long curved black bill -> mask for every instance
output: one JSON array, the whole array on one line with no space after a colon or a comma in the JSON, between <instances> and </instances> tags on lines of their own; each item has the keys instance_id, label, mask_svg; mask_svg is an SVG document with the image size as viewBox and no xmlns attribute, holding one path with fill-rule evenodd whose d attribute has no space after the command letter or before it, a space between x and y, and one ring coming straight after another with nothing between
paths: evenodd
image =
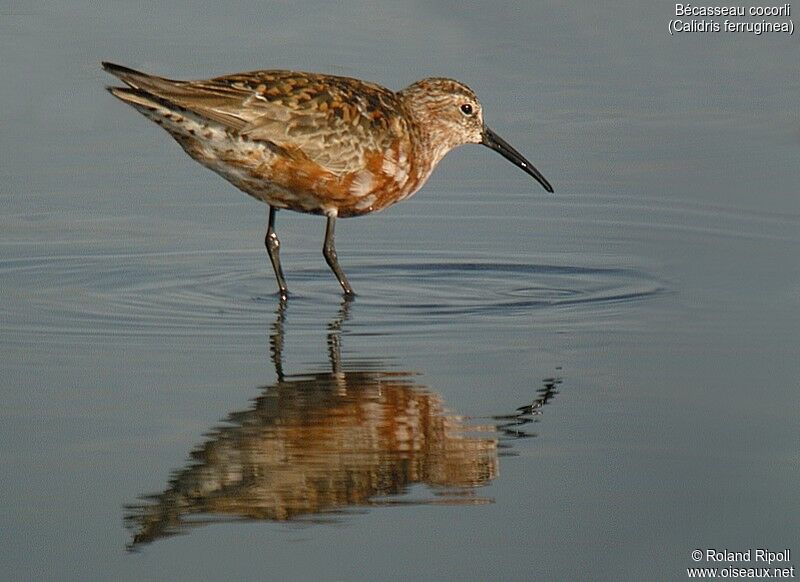
<instances>
[{"instance_id":1,"label":"long curved black bill","mask_svg":"<svg viewBox=\"0 0 800 582\"><path fill-rule=\"evenodd\" d=\"M497 152L527 173L535 178L548 192L553 193L554 191L552 186L536 168L514 148L487 127L484 127L482 141L481 143Z\"/></svg>"}]
</instances>

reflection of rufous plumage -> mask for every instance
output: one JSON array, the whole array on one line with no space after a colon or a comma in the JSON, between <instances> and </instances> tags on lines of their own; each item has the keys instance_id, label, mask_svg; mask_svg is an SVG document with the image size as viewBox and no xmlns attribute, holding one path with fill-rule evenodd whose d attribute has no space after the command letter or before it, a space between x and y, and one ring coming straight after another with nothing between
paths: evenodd
<instances>
[{"instance_id":1,"label":"reflection of rufous plumage","mask_svg":"<svg viewBox=\"0 0 800 582\"><path fill-rule=\"evenodd\" d=\"M208 514L221 518L283 521L294 518L322 519L324 515L351 507L409 502L418 503L480 504L489 500L476 496L473 488L487 483L498 474L497 437L493 425L479 426L446 413L441 397L415 381L415 373L382 371L372 364L353 371L341 362L341 329L349 314L350 302L344 301L337 317L328 324L328 353L331 371L285 377L283 370L283 351L286 302L281 301L270 337L270 352L279 381L264 387L250 409L230 414L225 423L210 433L208 440L192 452L192 461L174 474L165 492L143 498L146 502L128 507L126 520L135 533L132 547L181 532L186 527L197 524L197 516ZM413 484L427 484L435 489L436 496L407 502L398 496Z\"/></svg>"},{"instance_id":2,"label":"reflection of rufous plumage","mask_svg":"<svg viewBox=\"0 0 800 582\"><path fill-rule=\"evenodd\" d=\"M483 503L467 489L487 483L497 475L496 435L474 436L476 429L445 413L439 396L414 383L411 374L368 371L353 372L316 374L287 380L265 387L251 410L230 414L227 423L214 431L209 440L192 453L192 462L174 475L167 490L151 498L155 502L129 507L128 520L136 530L135 545L178 532L192 515L206 514L237 519L284 520L388 501L416 482L438 487L462 489L459 494L435 497L435 503Z\"/></svg>"},{"instance_id":3,"label":"reflection of rufous plumage","mask_svg":"<svg viewBox=\"0 0 800 582\"><path fill-rule=\"evenodd\" d=\"M345 299L337 316L328 325L328 354L330 371L288 376L283 373L283 355L286 302L281 300L269 338L270 351L278 381L263 388L249 409L232 413L191 453L191 462L174 473L165 492L142 497L142 503L128 506L126 521L135 534L131 548L173 535L211 519L287 521L291 519L326 520L348 508L400 504L431 504L472 505L492 502L476 494L476 489L498 476L498 442L504 439L530 435L522 429L556 393L560 379L547 379L535 400L511 415L468 420L448 413L440 396L419 383L415 373L382 370L377 364L347 365L341 361L341 331L352 304ZM402 496L414 484L427 485L432 496Z\"/></svg>"}]
</instances>

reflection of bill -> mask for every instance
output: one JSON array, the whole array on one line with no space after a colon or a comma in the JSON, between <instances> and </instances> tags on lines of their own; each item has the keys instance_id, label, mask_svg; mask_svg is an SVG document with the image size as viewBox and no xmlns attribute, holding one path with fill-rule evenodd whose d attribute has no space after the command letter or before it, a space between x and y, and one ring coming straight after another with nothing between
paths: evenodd
<instances>
[{"instance_id":1,"label":"reflection of bill","mask_svg":"<svg viewBox=\"0 0 800 582\"><path fill-rule=\"evenodd\" d=\"M282 306L270 341L279 381L265 387L250 409L230 414L225 424L215 429L208 440L193 451L191 463L174 474L166 491L127 508L126 523L134 530L133 547L184 531L187 527L221 519L253 520L330 519L330 514L350 507L407 503L479 504L492 501L475 495L475 488L495 479L498 469L498 432L494 424L479 425L445 413L441 397L416 382L412 373L380 371L373 365L351 371L339 359L339 330L348 313L346 306L330 325L329 350L333 371L285 377L280 365L284 314ZM435 494L427 497L396 497L416 483L430 486Z\"/></svg>"}]
</instances>

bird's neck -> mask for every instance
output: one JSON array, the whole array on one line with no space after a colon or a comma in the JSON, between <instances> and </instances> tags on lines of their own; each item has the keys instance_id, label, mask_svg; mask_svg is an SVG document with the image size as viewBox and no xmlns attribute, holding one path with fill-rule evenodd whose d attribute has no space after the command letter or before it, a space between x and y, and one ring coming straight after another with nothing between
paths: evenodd
<instances>
[{"instance_id":1,"label":"bird's neck","mask_svg":"<svg viewBox=\"0 0 800 582\"><path fill-rule=\"evenodd\" d=\"M415 171L418 178L418 187L422 186L442 159L453 147L450 141L450 137L440 125L422 115L416 116L412 110L408 115L411 122L409 129L411 145L414 152L413 158L416 166Z\"/></svg>"}]
</instances>

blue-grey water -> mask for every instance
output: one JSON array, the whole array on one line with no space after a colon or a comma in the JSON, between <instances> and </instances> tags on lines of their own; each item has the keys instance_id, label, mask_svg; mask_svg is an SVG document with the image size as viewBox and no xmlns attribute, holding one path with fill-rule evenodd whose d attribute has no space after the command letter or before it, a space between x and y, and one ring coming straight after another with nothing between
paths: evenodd
<instances>
[{"instance_id":1,"label":"blue-grey water","mask_svg":"<svg viewBox=\"0 0 800 582\"><path fill-rule=\"evenodd\" d=\"M522 580L685 579L692 549L791 548L794 566L800 553L800 356L800 57L796 35L732 33L668 35L672 3L378 2L60 3L4 0L0 2L0 547L0 578L11 580ZM321 255L323 220L284 211L277 215L283 262L292 295L282 306L263 247L266 209L188 158L162 130L102 90L114 80L99 69L101 58L171 77L197 78L259 68L312 70L365 78L398 89L423 76L456 76L479 93L492 128L530 158L556 188L554 196L488 149L470 145L449 154L421 193L377 216L338 221L336 248L359 297L347 305Z\"/></svg>"}]
</instances>

